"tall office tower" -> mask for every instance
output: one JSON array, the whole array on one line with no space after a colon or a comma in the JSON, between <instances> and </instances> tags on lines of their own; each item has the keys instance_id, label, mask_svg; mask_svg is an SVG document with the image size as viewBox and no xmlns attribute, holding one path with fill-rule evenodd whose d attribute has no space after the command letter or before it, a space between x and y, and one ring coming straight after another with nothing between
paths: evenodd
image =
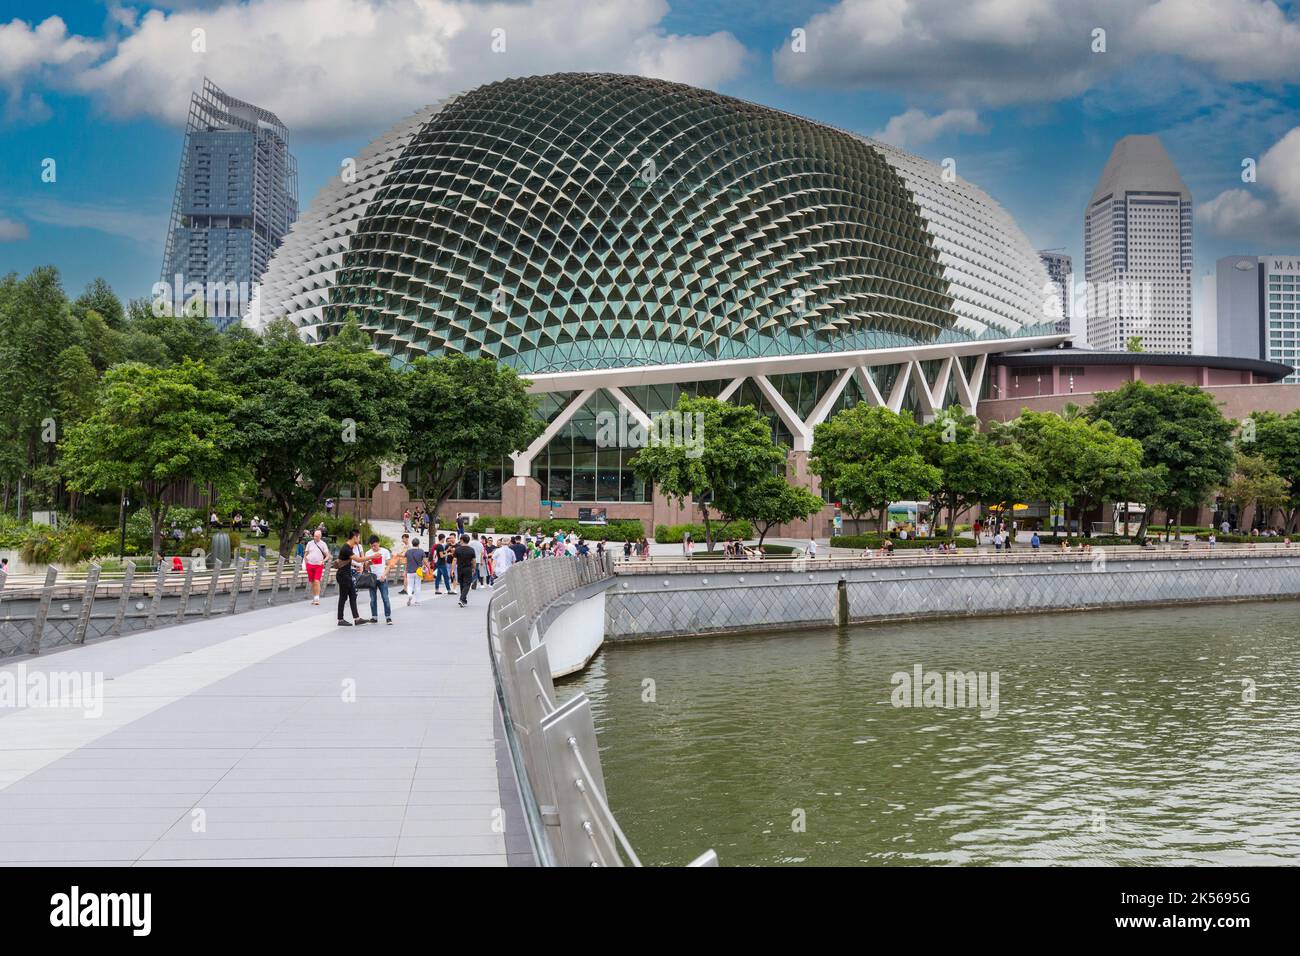
<instances>
[{"instance_id":1,"label":"tall office tower","mask_svg":"<svg viewBox=\"0 0 1300 956\"><path fill-rule=\"evenodd\" d=\"M164 257L161 282L171 290L172 301L188 306L200 295L209 318L219 329L238 322L249 304L253 287L298 214L296 161L287 148L287 129L274 114L231 97L205 78L202 90L192 97Z\"/></svg>"},{"instance_id":2,"label":"tall office tower","mask_svg":"<svg viewBox=\"0 0 1300 956\"><path fill-rule=\"evenodd\" d=\"M1217 337L1220 355L1264 359L1288 365L1297 370L1281 381L1289 383L1300 382L1300 255L1267 255L1263 256L1228 256L1218 260L1216 266Z\"/></svg>"},{"instance_id":3,"label":"tall office tower","mask_svg":"<svg viewBox=\"0 0 1300 956\"><path fill-rule=\"evenodd\" d=\"M1059 296L1061 312L1055 323L1055 332L1066 334L1071 332L1073 272L1072 258L1068 255L1053 250L1039 251L1039 256L1047 271L1050 282L1055 286Z\"/></svg>"},{"instance_id":4,"label":"tall office tower","mask_svg":"<svg viewBox=\"0 0 1300 956\"><path fill-rule=\"evenodd\" d=\"M1140 337L1143 351L1190 354L1192 342L1192 197L1158 138L1151 135L1126 136L1115 145L1085 212L1084 243L1088 314L1087 327L1089 344L1100 350L1123 350L1132 336Z\"/></svg>"}]
</instances>

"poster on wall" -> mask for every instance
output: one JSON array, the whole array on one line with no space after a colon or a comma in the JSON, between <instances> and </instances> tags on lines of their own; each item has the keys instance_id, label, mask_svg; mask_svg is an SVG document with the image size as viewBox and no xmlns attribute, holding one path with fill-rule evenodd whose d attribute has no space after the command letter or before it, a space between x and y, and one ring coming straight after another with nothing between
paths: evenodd
<instances>
[{"instance_id":1,"label":"poster on wall","mask_svg":"<svg viewBox=\"0 0 1300 956\"><path fill-rule=\"evenodd\" d=\"M578 509L580 524L597 525L607 525L607 509L603 508L595 508L583 507Z\"/></svg>"}]
</instances>

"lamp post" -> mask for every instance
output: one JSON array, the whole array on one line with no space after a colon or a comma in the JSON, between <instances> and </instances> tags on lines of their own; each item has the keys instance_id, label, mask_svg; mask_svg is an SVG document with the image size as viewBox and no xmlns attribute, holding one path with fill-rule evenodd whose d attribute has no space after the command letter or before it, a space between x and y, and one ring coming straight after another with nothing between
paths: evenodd
<instances>
[{"instance_id":1,"label":"lamp post","mask_svg":"<svg viewBox=\"0 0 1300 956\"><path fill-rule=\"evenodd\" d=\"M119 523L120 521L120 545L119 556L125 560L125 529L127 509L130 504L124 489L121 499Z\"/></svg>"}]
</instances>

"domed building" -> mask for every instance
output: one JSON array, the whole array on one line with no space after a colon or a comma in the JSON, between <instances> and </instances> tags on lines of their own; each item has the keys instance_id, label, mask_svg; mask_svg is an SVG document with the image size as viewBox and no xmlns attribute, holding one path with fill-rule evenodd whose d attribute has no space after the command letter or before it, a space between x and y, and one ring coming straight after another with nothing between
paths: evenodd
<instances>
[{"instance_id":1,"label":"domed building","mask_svg":"<svg viewBox=\"0 0 1300 956\"><path fill-rule=\"evenodd\" d=\"M634 449L596 448L596 420L603 410L645 423L685 391L753 404L770 417L775 437L792 449L791 475L804 479L813 426L845 405L863 400L926 416L954 402L974 411L989 354L1057 345L1049 280L1033 247L996 201L949 171L892 147L790 114L684 85L620 74L561 74L494 82L420 111L379 138L317 198L272 260L252 303L250 325L287 317L312 342L333 335L350 315L395 364L442 352L489 356L525 374L542 398L549 428L533 446L468 481L457 510L530 515L586 504L658 524L662 503L630 471Z\"/></svg>"}]
</instances>

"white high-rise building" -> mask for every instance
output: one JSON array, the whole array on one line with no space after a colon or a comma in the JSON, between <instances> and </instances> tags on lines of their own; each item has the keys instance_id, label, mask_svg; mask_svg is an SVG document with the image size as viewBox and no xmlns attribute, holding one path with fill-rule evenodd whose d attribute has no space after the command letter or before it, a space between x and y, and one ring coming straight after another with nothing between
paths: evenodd
<instances>
[{"instance_id":1,"label":"white high-rise building","mask_svg":"<svg viewBox=\"0 0 1300 956\"><path fill-rule=\"evenodd\" d=\"M1135 135L1122 138L1115 146L1086 209L1084 242L1089 344L1100 350L1124 350L1131 339L1138 336L1145 351L1189 354L1192 350L1192 197L1159 139L1152 135Z\"/></svg>"}]
</instances>

